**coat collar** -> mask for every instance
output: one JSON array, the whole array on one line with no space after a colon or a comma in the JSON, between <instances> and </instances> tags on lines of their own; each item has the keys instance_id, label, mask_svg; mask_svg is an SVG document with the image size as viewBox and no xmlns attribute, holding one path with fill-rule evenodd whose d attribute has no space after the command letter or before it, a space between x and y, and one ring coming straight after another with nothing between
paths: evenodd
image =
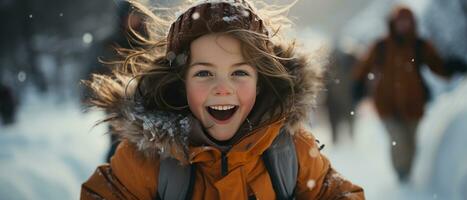
<instances>
[{"instance_id":1,"label":"coat collar","mask_svg":"<svg viewBox=\"0 0 467 200\"><path fill-rule=\"evenodd\" d=\"M235 159L230 159L231 161L240 162L246 162L252 158L260 156L272 143L277 136L280 132L281 127L283 126L284 120L280 120L267 126L262 127L255 130L250 133L236 143L229 147L228 148L226 156ZM189 159L190 163L215 161L218 160L221 156L223 149L214 146L204 145L202 146L190 146L190 154Z\"/></svg>"}]
</instances>

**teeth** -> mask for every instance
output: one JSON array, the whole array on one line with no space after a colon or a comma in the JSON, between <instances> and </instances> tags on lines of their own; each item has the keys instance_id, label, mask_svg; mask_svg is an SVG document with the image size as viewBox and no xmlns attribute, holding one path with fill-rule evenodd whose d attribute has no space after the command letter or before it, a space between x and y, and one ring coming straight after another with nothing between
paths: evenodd
<instances>
[{"instance_id":1,"label":"teeth","mask_svg":"<svg viewBox=\"0 0 467 200\"><path fill-rule=\"evenodd\" d=\"M208 106L212 109L217 110L229 110L234 108L236 106L231 105L228 105L224 106Z\"/></svg>"}]
</instances>

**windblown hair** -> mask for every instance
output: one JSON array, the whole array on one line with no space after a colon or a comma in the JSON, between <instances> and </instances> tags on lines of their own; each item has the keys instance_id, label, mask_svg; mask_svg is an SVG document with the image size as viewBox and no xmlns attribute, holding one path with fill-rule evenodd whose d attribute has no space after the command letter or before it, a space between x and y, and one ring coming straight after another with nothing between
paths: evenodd
<instances>
[{"instance_id":1,"label":"windblown hair","mask_svg":"<svg viewBox=\"0 0 467 200\"><path fill-rule=\"evenodd\" d=\"M191 2L177 8L152 8L137 1L130 1L137 13L145 17L144 25L145 29L143 34L131 29L128 35L133 43L140 45L131 49L116 48L116 51L121 59L104 63L112 67L112 73L108 75L102 75L94 74L91 80L83 81L94 91L95 97L90 99L90 104L110 111L119 106L111 104L123 103L127 101L142 105L145 110L152 111L165 111L180 114L187 114L191 112L187 104L184 79L190 57L189 48L185 54L179 55L173 61L167 58L166 52L167 48L167 34L171 24L177 17L177 11L184 11ZM317 80L313 88L299 88L295 85L297 77L294 68L301 66L292 64L298 59L304 59L296 57L294 52L295 42L285 40L281 31L293 25L286 16L288 11L294 3L287 6L272 6L260 1L255 1L256 6L261 8L254 10L262 19L270 35L261 34L242 29L227 30L221 33L232 36L241 42L243 55L247 63L254 67L259 73L258 82L259 93L254 107L250 114L249 119L255 119L255 126L260 126L285 117L291 112L298 112L306 116L302 111L293 110L295 104L307 100L305 99L295 100L295 92L300 91L316 90L316 87L320 87L321 75L320 71L313 71L310 76ZM119 85L120 89L102 89ZM118 101L112 99L120 96L127 97ZM103 121L112 120L111 116ZM307 61L301 60L302 64Z\"/></svg>"}]
</instances>

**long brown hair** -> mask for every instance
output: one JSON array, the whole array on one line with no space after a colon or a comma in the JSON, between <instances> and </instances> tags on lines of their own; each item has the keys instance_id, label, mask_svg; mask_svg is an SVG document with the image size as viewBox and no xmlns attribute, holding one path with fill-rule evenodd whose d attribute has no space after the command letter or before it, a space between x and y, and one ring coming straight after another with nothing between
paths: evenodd
<instances>
[{"instance_id":1,"label":"long brown hair","mask_svg":"<svg viewBox=\"0 0 467 200\"><path fill-rule=\"evenodd\" d=\"M127 77L125 93L129 100L141 103L146 111L158 110L184 114L190 114L186 99L184 79L190 55L189 49L178 55L173 59L167 59L166 50L167 46L166 35L171 23L175 19L174 10L185 10L185 6L171 9L153 8L136 1L130 1L136 12L145 16L145 28L146 34L141 34L130 28L129 38L142 47L127 49L118 48L116 51L122 59L104 63L112 66L112 75L95 75L93 80L87 82L95 92L99 93L99 87L95 85L97 79L110 82L114 77ZM286 68L284 64L293 59L295 43L285 40L281 33L282 30L288 28L291 24L286 15L289 9L294 3L281 7L268 5L261 1L254 2L262 8L255 11L261 16L270 34L269 36L241 29L229 30L222 33L230 35L241 41L243 55L247 62L257 70L259 75L258 80L259 93L254 107L251 113L257 114L257 125L274 121L287 116L288 108L293 106L294 100L294 76L289 73L291 69ZM270 114L264 116L265 112Z\"/></svg>"}]
</instances>

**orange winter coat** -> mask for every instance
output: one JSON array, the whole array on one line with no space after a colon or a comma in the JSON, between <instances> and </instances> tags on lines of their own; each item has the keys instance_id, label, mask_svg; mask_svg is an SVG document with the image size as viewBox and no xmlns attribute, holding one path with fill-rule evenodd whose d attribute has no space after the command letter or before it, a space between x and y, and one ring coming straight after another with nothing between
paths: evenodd
<instances>
[{"instance_id":1,"label":"orange winter coat","mask_svg":"<svg viewBox=\"0 0 467 200\"><path fill-rule=\"evenodd\" d=\"M190 147L190 161L197 166L196 176L193 199L224 199L239 200L254 196L258 199L275 199L275 194L267 171L260 156L269 146L279 133L282 123L276 122L257 131L233 146L227 155L228 161L228 172L226 176L221 177L221 152L215 147ZM134 144L124 141L120 145L110 164L99 167L89 180L82 185L81 199L155 199L157 188L159 157L151 159L145 157L142 153L138 151ZM320 153L312 135L304 130L299 130L294 136L299 167L298 179L295 193L297 199L364 199L362 189L341 177L331 166L327 158Z\"/></svg>"}]
</instances>

